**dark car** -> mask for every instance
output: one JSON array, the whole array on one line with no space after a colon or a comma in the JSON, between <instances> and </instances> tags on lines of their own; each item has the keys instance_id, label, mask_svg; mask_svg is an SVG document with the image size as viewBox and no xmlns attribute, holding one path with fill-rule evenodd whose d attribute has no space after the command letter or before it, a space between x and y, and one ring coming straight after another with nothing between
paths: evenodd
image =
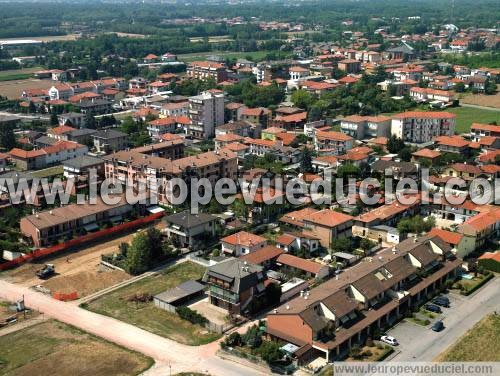
<instances>
[{"instance_id":1,"label":"dark car","mask_svg":"<svg viewBox=\"0 0 500 376\"><path fill-rule=\"evenodd\" d=\"M441 295L436 298L439 299L443 301L444 301L449 304L450 302L449 298L447 296Z\"/></svg>"},{"instance_id":2,"label":"dark car","mask_svg":"<svg viewBox=\"0 0 500 376\"><path fill-rule=\"evenodd\" d=\"M436 304L436 305L444 307L449 308L449 301L447 301L443 299L439 298L436 298L432 300L432 303Z\"/></svg>"},{"instance_id":3,"label":"dark car","mask_svg":"<svg viewBox=\"0 0 500 376\"><path fill-rule=\"evenodd\" d=\"M426 304L425 307L425 309L431 312L437 313L441 313L442 311L440 307L434 304Z\"/></svg>"},{"instance_id":4,"label":"dark car","mask_svg":"<svg viewBox=\"0 0 500 376\"><path fill-rule=\"evenodd\" d=\"M438 332L442 331L444 329L444 325L442 321L440 320L434 323L431 328L433 331Z\"/></svg>"}]
</instances>

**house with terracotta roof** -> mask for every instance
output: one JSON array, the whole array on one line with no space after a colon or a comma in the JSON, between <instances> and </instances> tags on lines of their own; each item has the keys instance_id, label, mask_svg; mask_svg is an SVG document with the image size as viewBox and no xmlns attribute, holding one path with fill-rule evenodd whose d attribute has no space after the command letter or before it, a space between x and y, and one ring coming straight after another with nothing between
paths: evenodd
<instances>
[{"instance_id":1,"label":"house with terracotta roof","mask_svg":"<svg viewBox=\"0 0 500 376\"><path fill-rule=\"evenodd\" d=\"M361 62L357 60L351 59L346 59L339 61L337 64L338 69L343 71L347 73L348 74L353 73L357 73L361 71Z\"/></svg>"},{"instance_id":2,"label":"house with terracotta roof","mask_svg":"<svg viewBox=\"0 0 500 376\"><path fill-rule=\"evenodd\" d=\"M183 128L190 124L190 119L186 116L174 116L170 117L165 117L153 120L147 123L147 130L149 134L152 139L160 139L162 134L169 133L175 133L179 129Z\"/></svg>"},{"instance_id":3,"label":"house with terracotta roof","mask_svg":"<svg viewBox=\"0 0 500 376\"><path fill-rule=\"evenodd\" d=\"M354 143L354 139L350 136L340 132L332 131L322 131L316 130L313 138L315 149L319 155L334 155L334 156L346 154L349 150L353 148Z\"/></svg>"},{"instance_id":4,"label":"house with terracotta roof","mask_svg":"<svg viewBox=\"0 0 500 376\"><path fill-rule=\"evenodd\" d=\"M225 237L221 239L221 249L224 254L226 254L237 257L255 252L259 249L264 248L267 244L267 239L258 235L253 234L245 231L241 231L234 234Z\"/></svg>"},{"instance_id":5,"label":"house with terracotta roof","mask_svg":"<svg viewBox=\"0 0 500 376\"><path fill-rule=\"evenodd\" d=\"M254 251L250 253L240 256L239 259L247 262L248 263L262 266L267 269L275 264L276 260L279 256L285 252L284 250L272 245L267 245Z\"/></svg>"},{"instance_id":6,"label":"house with terracotta roof","mask_svg":"<svg viewBox=\"0 0 500 376\"><path fill-rule=\"evenodd\" d=\"M217 135L214 140L215 142L215 150L217 151L224 148L229 144L236 143L241 143L245 141L245 137L240 136L235 134L224 134L220 135Z\"/></svg>"},{"instance_id":7,"label":"house with terracotta roof","mask_svg":"<svg viewBox=\"0 0 500 376\"><path fill-rule=\"evenodd\" d=\"M487 136L500 137L500 126L496 125L485 124L477 123L472 123L471 128L471 134L473 138L474 139L472 140L477 142L481 140L481 138Z\"/></svg>"},{"instance_id":8,"label":"house with terracotta roof","mask_svg":"<svg viewBox=\"0 0 500 376\"><path fill-rule=\"evenodd\" d=\"M265 127L269 124L269 120L271 113L268 109L262 107L254 108L250 108L246 107L241 112L241 120L246 121L256 126Z\"/></svg>"},{"instance_id":9,"label":"house with terracotta roof","mask_svg":"<svg viewBox=\"0 0 500 376\"><path fill-rule=\"evenodd\" d=\"M307 279L312 278L322 279L328 277L330 273L330 266L306 259L298 257L288 253L282 253L277 257L276 262L279 267L280 265L280 272L287 274L294 275L298 272Z\"/></svg>"},{"instance_id":10,"label":"house with terracotta roof","mask_svg":"<svg viewBox=\"0 0 500 376\"><path fill-rule=\"evenodd\" d=\"M443 90L440 90L428 88L412 87L409 91L410 97L417 102L427 102L436 101L441 102L445 104L453 102L456 96L455 92Z\"/></svg>"},{"instance_id":11,"label":"house with terracotta roof","mask_svg":"<svg viewBox=\"0 0 500 376\"><path fill-rule=\"evenodd\" d=\"M453 135L451 136L440 136L435 138L434 141L438 150L445 153L453 153L465 155L469 155L470 151L470 143L460 136L458 135Z\"/></svg>"},{"instance_id":12,"label":"house with terracotta roof","mask_svg":"<svg viewBox=\"0 0 500 376\"><path fill-rule=\"evenodd\" d=\"M463 258L475 250L475 245L471 238L457 232L450 231L434 227L427 235L430 236L438 236L442 241L446 243L452 248L452 252L454 252L458 257Z\"/></svg>"},{"instance_id":13,"label":"house with terracotta roof","mask_svg":"<svg viewBox=\"0 0 500 376\"><path fill-rule=\"evenodd\" d=\"M301 112L285 115L277 115L272 121L269 125L282 128L286 130L303 130L305 124L307 120L307 114L306 110Z\"/></svg>"},{"instance_id":14,"label":"house with terracotta roof","mask_svg":"<svg viewBox=\"0 0 500 376\"><path fill-rule=\"evenodd\" d=\"M47 132L48 137L55 138L53 139L60 140L65 140L68 138L64 136L66 135L76 130L77 129L70 126L64 125L59 125L59 126L52 128L50 128Z\"/></svg>"},{"instance_id":15,"label":"house with terracotta roof","mask_svg":"<svg viewBox=\"0 0 500 376\"><path fill-rule=\"evenodd\" d=\"M331 246L333 240L345 237L349 239L352 235L353 217L346 214L340 213L330 209L324 209L311 214L304 218L303 220L305 231L318 237L322 246L328 248Z\"/></svg>"},{"instance_id":16,"label":"house with terracotta roof","mask_svg":"<svg viewBox=\"0 0 500 376\"><path fill-rule=\"evenodd\" d=\"M494 252L486 252L478 258L478 266L483 267L484 269L498 273L500 273L500 251L496 251Z\"/></svg>"},{"instance_id":17,"label":"house with terracotta roof","mask_svg":"<svg viewBox=\"0 0 500 376\"><path fill-rule=\"evenodd\" d=\"M458 227L458 231L470 240L474 245L474 249L477 249L483 246L488 242L498 239L500 234L500 212L497 207L491 207L491 210L483 211L476 215L468 219Z\"/></svg>"},{"instance_id":18,"label":"house with terracotta roof","mask_svg":"<svg viewBox=\"0 0 500 376\"><path fill-rule=\"evenodd\" d=\"M9 153L12 161L19 169L23 170L40 169L57 164L66 160L86 155L88 152L88 147L75 142L59 140L53 144L40 149L36 149L28 151L16 148L12 149Z\"/></svg>"},{"instance_id":19,"label":"house with terracotta roof","mask_svg":"<svg viewBox=\"0 0 500 376\"><path fill-rule=\"evenodd\" d=\"M431 165L437 165L442 154L439 151L426 148L422 148L424 149L420 149L412 154L412 161L415 162L421 162L425 160L426 161L430 162Z\"/></svg>"},{"instance_id":20,"label":"house with terracotta roof","mask_svg":"<svg viewBox=\"0 0 500 376\"><path fill-rule=\"evenodd\" d=\"M441 112L409 111L392 116L391 129L391 134L399 138L408 143L419 144L431 142L435 137L444 136L454 136L455 128L456 115L448 112Z\"/></svg>"}]
</instances>

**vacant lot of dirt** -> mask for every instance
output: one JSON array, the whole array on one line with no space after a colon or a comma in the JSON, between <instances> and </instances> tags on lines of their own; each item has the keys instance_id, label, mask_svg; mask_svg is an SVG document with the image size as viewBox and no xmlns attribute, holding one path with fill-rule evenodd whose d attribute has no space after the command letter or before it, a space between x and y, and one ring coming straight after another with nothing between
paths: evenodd
<instances>
[{"instance_id":1,"label":"vacant lot of dirt","mask_svg":"<svg viewBox=\"0 0 500 376\"><path fill-rule=\"evenodd\" d=\"M23 90L30 89L48 89L53 86L56 82L49 79L42 79L44 80L36 79L24 79L22 80L0 81L0 95L8 97L10 99L18 99L22 94Z\"/></svg>"},{"instance_id":2,"label":"vacant lot of dirt","mask_svg":"<svg viewBox=\"0 0 500 376\"><path fill-rule=\"evenodd\" d=\"M0 375L27 375L50 376L55 374L60 375L90 375L94 376L107 375L137 375L150 367L153 363L152 359L135 352L120 347L60 322L50 320L0 337Z\"/></svg>"},{"instance_id":3,"label":"vacant lot of dirt","mask_svg":"<svg viewBox=\"0 0 500 376\"><path fill-rule=\"evenodd\" d=\"M467 94L461 99L461 103L470 104L488 107L500 108L500 93L494 95L472 94Z\"/></svg>"},{"instance_id":4,"label":"vacant lot of dirt","mask_svg":"<svg viewBox=\"0 0 500 376\"><path fill-rule=\"evenodd\" d=\"M57 291L66 293L77 291L80 297L85 296L113 285L127 279L131 278L128 274L120 271L103 271L99 266L102 254L112 253L117 251L118 245L123 242L131 242L134 232L99 244L92 244L92 245L73 252L67 252L52 258L48 258L44 260L25 264L15 269L10 270L0 274L0 277L11 282L21 284L25 286L34 286L40 284L53 292ZM45 281L38 279L35 274L38 269L42 268L45 263L50 263L55 265L56 275Z\"/></svg>"}]
</instances>

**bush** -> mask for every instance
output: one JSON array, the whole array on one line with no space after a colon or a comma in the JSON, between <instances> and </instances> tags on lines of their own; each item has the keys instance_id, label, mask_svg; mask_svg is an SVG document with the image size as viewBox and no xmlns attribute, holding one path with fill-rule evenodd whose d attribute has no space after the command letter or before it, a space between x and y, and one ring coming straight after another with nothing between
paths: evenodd
<instances>
[{"instance_id":1,"label":"bush","mask_svg":"<svg viewBox=\"0 0 500 376\"><path fill-rule=\"evenodd\" d=\"M429 319L425 319L423 322L424 325L429 325L430 324L430 320Z\"/></svg>"},{"instance_id":2,"label":"bush","mask_svg":"<svg viewBox=\"0 0 500 376\"><path fill-rule=\"evenodd\" d=\"M239 346L242 344L242 340L241 335L237 332L233 332L227 337L223 343L227 346L229 346L234 347Z\"/></svg>"},{"instance_id":3,"label":"bush","mask_svg":"<svg viewBox=\"0 0 500 376\"><path fill-rule=\"evenodd\" d=\"M184 306L181 306L176 308L176 312L181 318L190 322L194 324L205 325L209 320L202 315L195 311L189 308Z\"/></svg>"},{"instance_id":4,"label":"bush","mask_svg":"<svg viewBox=\"0 0 500 376\"><path fill-rule=\"evenodd\" d=\"M267 362L268 363L272 363L278 361L281 357L282 356L279 343L272 341L267 341L262 343L258 350L259 354L263 360Z\"/></svg>"}]
</instances>

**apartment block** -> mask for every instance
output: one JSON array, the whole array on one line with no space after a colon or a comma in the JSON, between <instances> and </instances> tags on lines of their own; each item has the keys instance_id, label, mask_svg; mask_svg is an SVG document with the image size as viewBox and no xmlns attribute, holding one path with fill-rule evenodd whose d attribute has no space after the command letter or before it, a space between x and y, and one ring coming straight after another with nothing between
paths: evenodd
<instances>
[{"instance_id":1,"label":"apartment block","mask_svg":"<svg viewBox=\"0 0 500 376\"><path fill-rule=\"evenodd\" d=\"M341 132L354 138L360 140L367 138L381 137L385 137L389 136L391 125L391 118L383 116L366 116L352 115L341 120Z\"/></svg>"},{"instance_id":2,"label":"apartment block","mask_svg":"<svg viewBox=\"0 0 500 376\"><path fill-rule=\"evenodd\" d=\"M218 83L222 82L227 80L227 72L226 68L224 64L208 61L196 61L189 64L186 73L188 77L201 80L214 79Z\"/></svg>"},{"instance_id":3,"label":"apartment block","mask_svg":"<svg viewBox=\"0 0 500 376\"><path fill-rule=\"evenodd\" d=\"M444 136L450 136L454 135L455 129L456 115L448 112L429 112L411 111L394 115L392 118L391 129L391 134L396 136L409 143L420 144L431 142L435 137Z\"/></svg>"},{"instance_id":4,"label":"apartment block","mask_svg":"<svg viewBox=\"0 0 500 376\"><path fill-rule=\"evenodd\" d=\"M208 139L215 136L215 129L216 127L224 124L224 92L215 89L203 92L199 95L195 96L189 98L189 105L188 116L192 122L186 126L186 134L198 139Z\"/></svg>"}]
</instances>

